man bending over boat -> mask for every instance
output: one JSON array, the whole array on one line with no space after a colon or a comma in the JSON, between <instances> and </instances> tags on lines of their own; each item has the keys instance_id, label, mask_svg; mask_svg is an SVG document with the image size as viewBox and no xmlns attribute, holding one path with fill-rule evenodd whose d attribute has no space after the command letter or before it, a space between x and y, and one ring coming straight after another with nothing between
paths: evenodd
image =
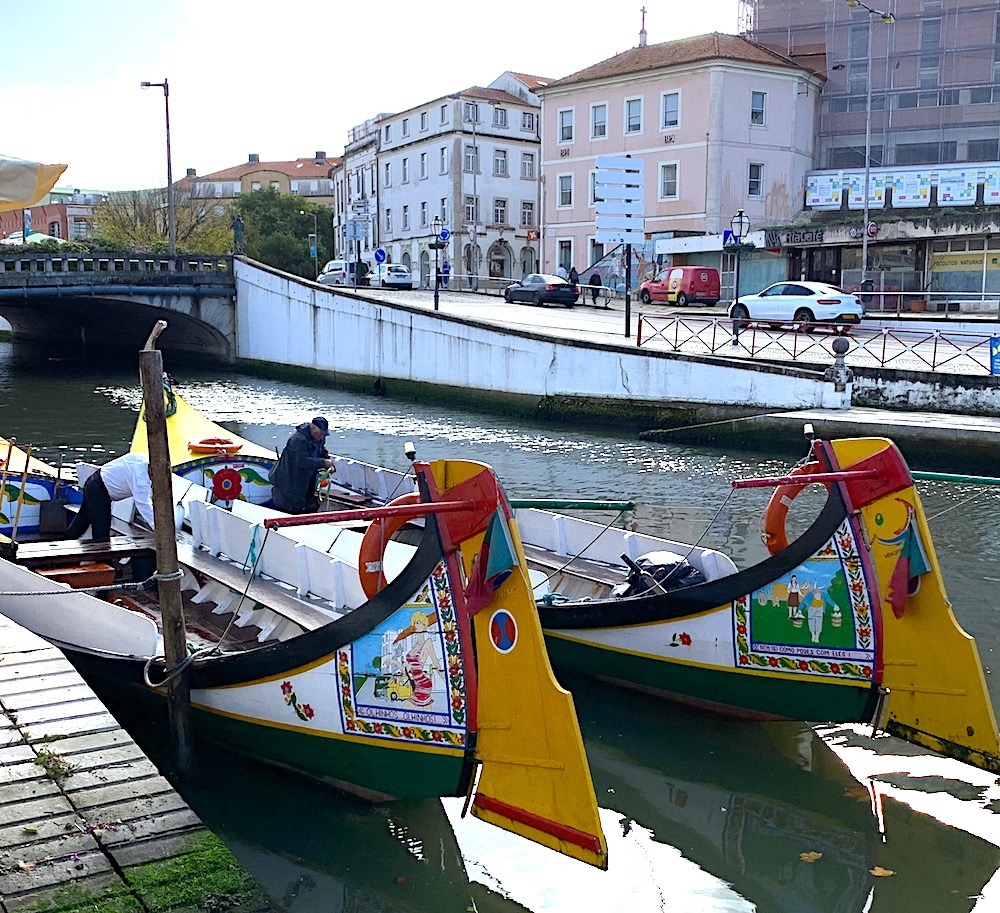
<instances>
[{"instance_id":1,"label":"man bending over boat","mask_svg":"<svg viewBox=\"0 0 1000 913\"><path fill-rule=\"evenodd\" d=\"M80 538L89 528L93 527L92 537L94 541L108 542L110 538L112 511L112 502L132 497L140 515L150 529L154 527L151 486L148 457L144 454L130 452L107 463L91 474L84 484L82 504L78 513L66 531L66 539Z\"/></svg>"},{"instance_id":2,"label":"man bending over boat","mask_svg":"<svg viewBox=\"0 0 1000 913\"><path fill-rule=\"evenodd\" d=\"M316 478L319 470L333 467L325 443L328 432L328 420L322 416L316 416L309 422L299 425L290 436L271 474L272 494L274 504L277 509L290 514L314 513L320 505L315 493Z\"/></svg>"}]
</instances>

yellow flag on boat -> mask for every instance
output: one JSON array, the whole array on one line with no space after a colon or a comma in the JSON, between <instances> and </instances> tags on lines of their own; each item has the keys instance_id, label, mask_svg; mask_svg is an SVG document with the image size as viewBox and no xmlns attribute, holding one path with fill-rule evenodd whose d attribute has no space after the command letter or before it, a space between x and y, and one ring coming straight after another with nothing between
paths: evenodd
<instances>
[{"instance_id":1,"label":"yellow flag on boat","mask_svg":"<svg viewBox=\"0 0 1000 913\"><path fill-rule=\"evenodd\" d=\"M49 192L68 166L64 164L44 164L22 160L0 155L0 211L7 211L28 207L36 203Z\"/></svg>"}]
</instances>

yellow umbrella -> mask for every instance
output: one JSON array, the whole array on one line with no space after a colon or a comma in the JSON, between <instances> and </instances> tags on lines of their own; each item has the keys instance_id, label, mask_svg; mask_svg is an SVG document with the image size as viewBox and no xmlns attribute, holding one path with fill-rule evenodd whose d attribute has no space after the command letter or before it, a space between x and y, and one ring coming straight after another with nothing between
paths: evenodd
<instances>
[{"instance_id":1,"label":"yellow umbrella","mask_svg":"<svg viewBox=\"0 0 1000 913\"><path fill-rule=\"evenodd\" d=\"M0 211L7 211L28 207L36 203L50 191L68 166L64 164L44 164L22 160L0 155Z\"/></svg>"}]
</instances>

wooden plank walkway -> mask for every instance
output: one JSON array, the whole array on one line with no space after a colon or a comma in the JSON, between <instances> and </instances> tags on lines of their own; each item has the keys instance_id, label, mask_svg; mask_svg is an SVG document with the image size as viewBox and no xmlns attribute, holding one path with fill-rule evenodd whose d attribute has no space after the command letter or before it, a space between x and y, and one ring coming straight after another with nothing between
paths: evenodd
<instances>
[{"instance_id":1,"label":"wooden plank walkway","mask_svg":"<svg viewBox=\"0 0 1000 913\"><path fill-rule=\"evenodd\" d=\"M149 913L178 909L197 909L209 895L191 896L192 868L204 883L240 886L240 909L248 913L270 909L252 881L227 851L219 852L220 845L106 709L60 651L0 615L0 867L0 909L5 913L26 909L118 909ZM163 891L150 891L150 865L163 864L162 879L177 882Z\"/></svg>"}]
</instances>

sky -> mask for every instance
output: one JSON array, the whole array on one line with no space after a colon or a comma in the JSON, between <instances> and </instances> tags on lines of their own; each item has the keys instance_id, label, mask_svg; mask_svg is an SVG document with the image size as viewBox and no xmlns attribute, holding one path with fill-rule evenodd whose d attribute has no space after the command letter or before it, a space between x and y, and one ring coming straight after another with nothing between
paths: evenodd
<instances>
[{"instance_id":1,"label":"sky","mask_svg":"<svg viewBox=\"0 0 1000 913\"><path fill-rule=\"evenodd\" d=\"M624 5L593 0L508 0L504 3L420 3L409 0L378 0L372 3L283 0L0 0L0 155L69 166L58 185L83 190L118 190L163 186L166 181L165 109L162 88L140 89L140 81L169 82L171 156L175 181L193 167L201 176L245 162L253 152L263 161L292 160L323 150L331 157L342 155L349 129L380 113L400 111L474 85L485 86L506 70L558 79L637 45L644 3L649 44L715 31L735 33L739 0L636 0Z\"/></svg>"}]
</instances>

